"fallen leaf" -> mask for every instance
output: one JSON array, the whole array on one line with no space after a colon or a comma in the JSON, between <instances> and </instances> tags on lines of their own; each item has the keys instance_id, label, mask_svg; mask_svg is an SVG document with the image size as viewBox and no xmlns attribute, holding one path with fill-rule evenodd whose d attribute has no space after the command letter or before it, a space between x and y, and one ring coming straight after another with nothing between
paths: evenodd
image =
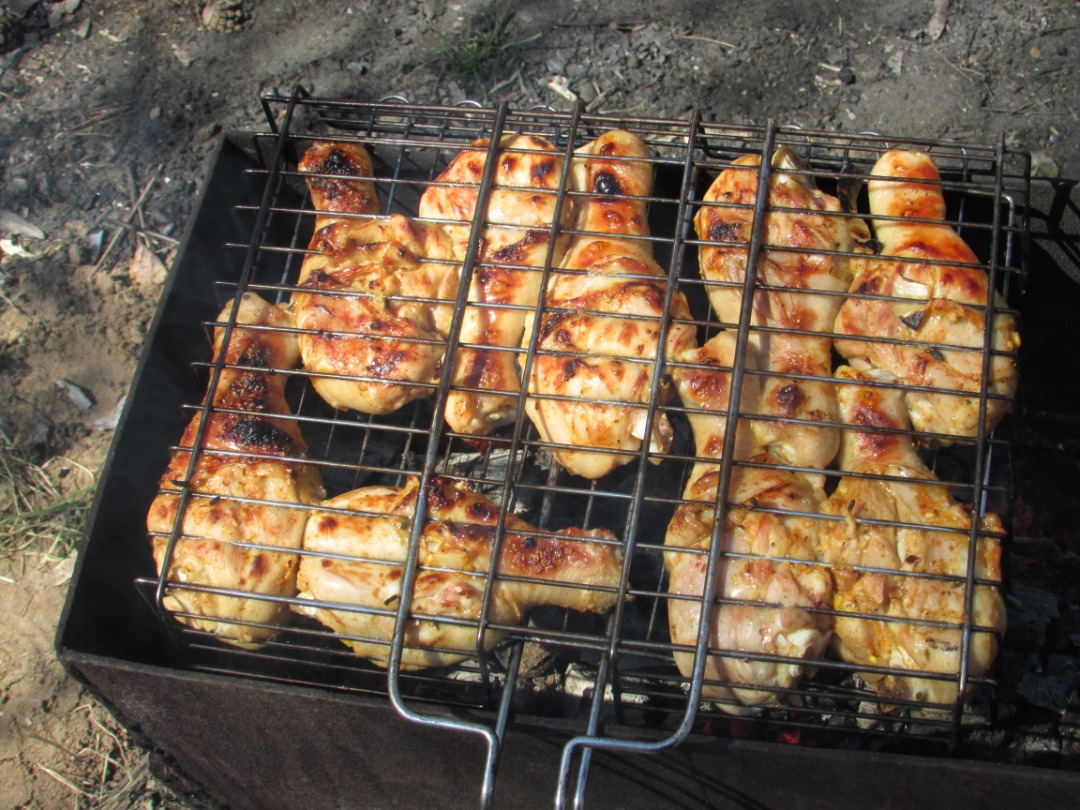
<instances>
[{"instance_id":1,"label":"fallen leaf","mask_svg":"<svg viewBox=\"0 0 1080 810\"><path fill-rule=\"evenodd\" d=\"M949 8L949 0L933 0L933 6L932 15L925 31L932 40L937 41L944 33L947 23Z\"/></svg>"},{"instance_id":2,"label":"fallen leaf","mask_svg":"<svg viewBox=\"0 0 1080 810\"><path fill-rule=\"evenodd\" d=\"M52 586L62 586L68 584L73 574L78 554L73 552L59 562L52 568L50 576Z\"/></svg>"},{"instance_id":3,"label":"fallen leaf","mask_svg":"<svg viewBox=\"0 0 1080 810\"><path fill-rule=\"evenodd\" d=\"M126 394L120 398L120 399L115 407L107 414L90 422L90 427L97 430L106 431L114 430L118 426L126 401Z\"/></svg>"},{"instance_id":4,"label":"fallen leaf","mask_svg":"<svg viewBox=\"0 0 1080 810\"><path fill-rule=\"evenodd\" d=\"M24 218L8 210L0 209L0 232L9 235L17 235L37 239L41 239L45 238L45 233Z\"/></svg>"},{"instance_id":5,"label":"fallen leaf","mask_svg":"<svg viewBox=\"0 0 1080 810\"><path fill-rule=\"evenodd\" d=\"M194 62L194 57L189 54L187 50L175 43L172 43L171 48L174 54L183 67L188 67Z\"/></svg>"},{"instance_id":6,"label":"fallen leaf","mask_svg":"<svg viewBox=\"0 0 1080 810\"><path fill-rule=\"evenodd\" d=\"M165 279L167 272L164 264L149 247L140 242L136 247L134 256L128 270L128 275L133 284L140 286L147 286L161 284Z\"/></svg>"}]
</instances>

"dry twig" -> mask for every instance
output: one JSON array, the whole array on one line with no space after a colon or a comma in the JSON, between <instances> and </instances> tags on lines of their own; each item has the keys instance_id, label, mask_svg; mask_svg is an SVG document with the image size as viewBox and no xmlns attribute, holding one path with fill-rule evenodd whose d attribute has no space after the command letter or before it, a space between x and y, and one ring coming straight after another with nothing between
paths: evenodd
<instances>
[{"instance_id":1,"label":"dry twig","mask_svg":"<svg viewBox=\"0 0 1080 810\"><path fill-rule=\"evenodd\" d=\"M142 216L141 208L151 190L156 183L163 169L163 164L159 164L153 171L150 178L142 190L124 221L125 225L133 225L135 219ZM125 227L121 227L113 236L95 265L95 269L103 266L106 259L127 231Z\"/></svg>"},{"instance_id":2,"label":"dry twig","mask_svg":"<svg viewBox=\"0 0 1080 810\"><path fill-rule=\"evenodd\" d=\"M738 45L720 39L696 35L687 35L675 34L674 38L679 39L699 41L709 42L733 49L738 49Z\"/></svg>"}]
</instances>

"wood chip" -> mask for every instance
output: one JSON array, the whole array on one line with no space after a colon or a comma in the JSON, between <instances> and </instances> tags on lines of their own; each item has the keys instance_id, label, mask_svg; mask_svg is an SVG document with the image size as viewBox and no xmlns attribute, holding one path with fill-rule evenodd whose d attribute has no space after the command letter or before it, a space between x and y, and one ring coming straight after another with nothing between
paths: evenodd
<instances>
[{"instance_id":1,"label":"wood chip","mask_svg":"<svg viewBox=\"0 0 1080 810\"><path fill-rule=\"evenodd\" d=\"M561 76L555 76L545 85L554 92L566 100L572 102L578 102L578 96L568 88L568 78Z\"/></svg>"},{"instance_id":2,"label":"wood chip","mask_svg":"<svg viewBox=\"0 0 1080 810\"><path fill-rule=\"evenodd\" d=\"M8 239L0 239L0 253L9 256L16 256L28 258L36 258L41 254L35 254L28 251L13 241Z\"/></svg>"},{"instance_id":3,"label":"wood chip","mask_svg":"<svg viewBox=\"0 0 1080 810\"><path fill-rule=\"evenodd\" d=\"M57 387L63 390L68 400L75 408L81 412L87 411L95 404L92 396L90 392L80 386L65 379L59 379L55 381Z\"/></svg>"},{"instance_id":4,"label":"wood chip","mask_svg":"<svg viewBox=\"0 0 1080 810\"><path fill-rule=\"evenodd\" d=\"M165 265L149 247L140 241L136 246L133 258L128 270L128 275L133 284L143 287L157 285L163 283L167 274Z\"/></svg>"}]
</instances>

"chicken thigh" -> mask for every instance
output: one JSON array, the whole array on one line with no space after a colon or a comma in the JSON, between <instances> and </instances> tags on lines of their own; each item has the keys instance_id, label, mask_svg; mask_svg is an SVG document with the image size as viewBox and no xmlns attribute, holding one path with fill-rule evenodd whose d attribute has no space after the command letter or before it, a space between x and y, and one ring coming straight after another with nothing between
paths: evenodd
<instances>
[{"instance_id":1,"label":"chicken thigh","mask_svg":"<svg viewBox=\"0 0 1080 810\"><path fill-rule=\"evenodd\" d=\"M556 461L571 473L594 480L633 460L646 437L654 453L665 453L671 444L672 428L665 414L656 413L646 436L650 403L664 402L669 392L664 381L655 392L652 385L664 317L689 320L689 310L683 295L677 291L667 305L667 273L653 260L646 215L653 173L648 146L631 132L611 131L581 148L575 155L572 168L573 190L583 195L576 198L575 234L561 267L551 273L544 300L544 309L535 332L536 352L530 369L526 410L542 439L562 446L551 450ZM669 354L693 344L694 326L675 319L668 328L665 351ZM530 316L521 344L527 349L534 337Z\"/></svg>"},{"instance_id":2,"label":"chicken thigh","mask_svg":"<svg viewBox=\"0 0 1080 810\"><path fill-rule=\"evenodd\" d=\"M821 475L800 475L776 467L774 459L760 447L746 419L738 421L734 459L760 466L733 465L727 498L719 498L720 460L728 423L735 344L734 332L721 332L702 347L681 353L672 372L682 402L688 409L699 458L666 533L664 562L668 577L668 615L672 643L692 647L698 640L706 575L718 508L725 507L715 605L710 610L708 648L720 651L709 654L704 669L703 698L717 701L723 710L737 714L779 699L779 692L795 687L827 648L831 623L827 613L832 587L828 571L813 562L817 553L813 517L824 497ZM691 677L695 661L694 652L677 651L674 656L682 675ZM741 398L745 406L756 399L753 380L745 376Z\"/></svg>"},{"instance_id":3,"label":"chicken thigh","mask_svg":"<svg viewBox=\"0 0 1080 810\"><path fill-rule=\"evenodd\" d=\"M986 429L992 429L1007 411L1018 382L1016 351L1021 343L1014 316L1001 310L1005 303L995 291L990 299L989 279L968 244L945 222L946 206L938 170L930 154L915 151L891 151L876 163L869 183L870 211L882 254L865 263L855 275L850 292L879 298L850 297L839 311L835 324L836 350L846 358L864 360L908 385L935 390L909 390L904 397L912 424L919 431L934 434L940 444L950 444L954 437L975 437L980 426L979 397L984 388L990 394L985 413ZM984 382L983 369L987 304L993 300L990 377Z\"/></svg>"},{"instance_id":4,"label":"chicken thigh","mask_svg":"<svg viewBox=\"0 0 1080 810\"><path fill-rule=\"evenodd\" d=\"M427 521L423 528L401 664L407 670L452 665L493 647L507 633L506 625L523 625L531 609L543 605L600 613L608 611L618 599L624 553L613 534L605 530L566 529L555 534L541 532L514 515L506 515L497 562L491 558L500 513L497 505L458 481L435 477L426 491ZM308 524L299 576L300 597L312 603L293 608L331 628L359 656L386 667L395 628L411 526L421 494L418 478L409 478L403 487L372 487L359 489L326 501ZM487 617L482 617L484 594L491 587L491 599Z\"/></svg>"},{"instance_id":5,"label":"chicken thigh","mask_svg":"<svg viewBox=\"0 0 1080 810\"><path fill-rule=\"evenodd\" d=\"M819 190L803 165L789 149L782 147L773 154L762 240L764 248L753 271L758 286L753 297L750 337L760 369L770 374L763 379L758 411L763 418L752 423L759 441L776 459L792 465L823 468L832 461L838 448L835 395L831 386L831 333L835 317L854 272L851 255L870 239L865 222L841 212L838 199ZM723 323L739 324L755 206L759 193L759 157L751 155L738 159L713 182L695 218L696 232L701 240L700 263L702 276L713 285L708 286L710 301Z\"/></svg>"},{"instance_id":6,"label":"chicken thigh","mask_svg":"<svg viewBox=\"0 0 1080 810\"><path fill-rule=\"evenodd\" d=\"M315 209L329 213L318 216L310 247L313 251L302 263L298 285L290 304L300 330L299 349L314 388L332 407L374 414L390 413L410 401L431 396L439 377L457 283L457 268L450 260L450 239L440 228L395 215L385 219L373 217L378 213L370 158L362 147L345 143L317 143L300 159L299 170L306 173ZM367 216L330 216L335 213Z\"/></svg>"},{"instance_id":7,"label":"chicken thigh","mask_svg":"<svg viewBox=\"0 0 1080 810\"><path fill-rule=\"evenodd\" d=\"M168 581L277 597L294 596L299 548L309 512L305 507L325 497L318 469L302 461L307 449L283 395L286 378L277 371L294 367L299 357L295 338L289 313L248 292L238 302L235 325L225 348L225 326L215 329L215 359L224 359L204 426L201 409L189 423L169 463L147 517L155 562ZM273 637L289 613L283 602L171 587L165 592L164 605L181 621L239 646L254 647ZM191 477L187 479L192 450L200 430L204 430ZM169 540L179 521L178 536L171 555L167 555ZM228 322L232 303L219 314L219 322ZM190 492L181 514L181 489Z\"/></svg>"},{"instance_id":8,"label":"chicken thigh","mask_svg":"<svg viewBox=\"0 0 1080 810\"><path fill-rule=\"evenodd\" d=\"M458 348L453 361L452 382L444 417L453 431L481 437L516 419L521 385L515 357L525 326L526 313L535 307L542 285L543 268L560 260L567 237L553 237L563 165L561 154L548 142L536 136L505 135L499 145L488 204L483 220L477 263L471 277ZM468 248L490 141L482 138L456 156L420 198L419 216L438 221L450 236L452 255L463 262ZM572 205L568 199L562 206L559 224L564 227L572 221Z\"/></svg>"},{"instance_id":9,"label":"chicken thigh","mask_svg":"<svg viewBox=\"0 0 1080 810\"><path fill-rule=\"evenodd\" d=\"M960 672L964 629L967 622L968 566L972 520L968 508L954 501L949 492L920 458L909 435L910 425L901 389L873 385L890 380L888 373L840 367L836 377L850 384L837 386L842 420L853 427L844 430L839 464L846 475L821 511L844 519L829 523L820 533L822 559L834 567L836 616L834 646L841 658L854 664L910 670L914 675L868 673L863 676L885 698L953 705L959 696L956 679ZM975 555L968 674L973 677L984 674L993 662L1005 624L1005 606L1000 593L1002 524L997 514L989 513L980 519ZM879 622L864 615L883 616ZM939 681L933 674L951 677Z\"/></svg>"}]
</instances>

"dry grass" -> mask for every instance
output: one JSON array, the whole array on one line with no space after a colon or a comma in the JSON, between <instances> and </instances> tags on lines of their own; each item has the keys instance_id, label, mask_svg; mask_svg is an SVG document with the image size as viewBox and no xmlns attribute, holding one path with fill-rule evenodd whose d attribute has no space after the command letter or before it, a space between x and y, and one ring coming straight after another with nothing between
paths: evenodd
<instances>
[{"instance_id":1,"label":"dry grass","mask_svg":"<svg viewBox=\"0 0 1080 810\"><path fill-rule=\"evenodd\" d=\"M510 29L514 15L513 11L504 11L497 2L492 2L479 10L461 30L454 32L445 42L438 54L439 60L448 74L457 78L474 82L477 89L481 89L499 70L504 69L522 47L539 39L540 34L524 37L515 37Z\"/></svg>"},{"instance_id":2,"label":"dry grass","mask_svg":"<svg viewBox=\"0 0 1080 810\"><path fill-rule=\"evenodd\" d=\"M41 734L27 734L38 746L41 758L28 757L28 766L43 777L54 781L71 793L71 807L88 810L212 810L211 804L193 797L187 800L178 796L163 785L150 773L147 754L135 746L128 734L103 708L92 702L84 702L72 711L84 717L73 718L66 726L80 726L88 722L89 731L79 746L75 748Z\"/></svg>"},{"instance_id":3,"label":"dry grass","mask_svg":"<svg viewBox=\"0 0 1080 810\"><path fill-rule=\"evenodd\" d=\"M67 807L76 810L213 810L212 802L200 796L179 796L150 773L149 754L137 746L131 736L106 709L84 693L73 709L64 710L45 686L40 704L24 723L0 729L0 733L11 731L19 735L20 763L35 784L52 784L52 789L35 789L31 807ZM72 563L83 532L95 484L94 472L65 457L48 455L11 438L0 428L0 568L3 587L19 586L22 572L43 562L56 563L48 566L59 585ZM70 801L55 803L56 796L70 795ZM41 797L50 797L46 804L41 804Z\"/></svg>"},{"instance_id":4,"label":"dry grass","mask_svg":"<svg viewBox=\"0 0 1080 810\"><path fill-rule=\"evenodd\" d=\"M41 458L38 454L0 431L0 556L9 558L24 554L58 560L67 558L79 543L94 489L95 477L92 471L64 457Z\"/></svg>"},{"instance_id":5,"label":"dry grass","mask_svg":"<svg viewBox=\"0 0 1080 810\"><path fill-rule=\"evenodd\" d=\"M141 793L149 777L146 760L131 744L126 734L101 708L86 702L74 710L86 714L90 725L89 739L76 751L61 743L38 734L28 735L54 751L49 763L31 760L31 767L70 790L76 806L107 810L132 807L132 796Z\"/></svg>"}]
</instances>

